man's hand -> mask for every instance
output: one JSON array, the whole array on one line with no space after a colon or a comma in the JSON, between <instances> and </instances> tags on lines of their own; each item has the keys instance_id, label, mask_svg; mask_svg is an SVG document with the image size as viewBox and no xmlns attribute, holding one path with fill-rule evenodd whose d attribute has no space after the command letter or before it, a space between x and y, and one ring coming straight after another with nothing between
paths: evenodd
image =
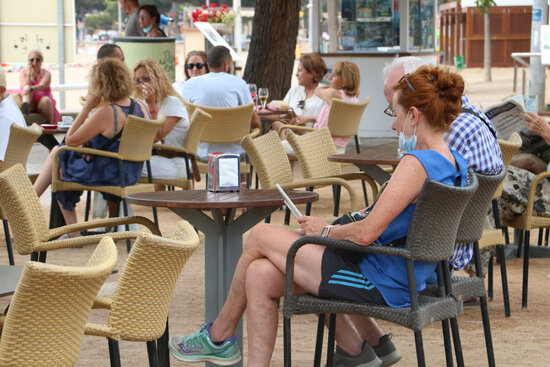
<instances>
[{"instance_id":1,"label":"man's hand","mask_svg":"<svg viewBox=\"0 0 550 367\"><path fill-rule=\"evenodd\" d=\"M550 142L550 126L548 122L543 118L536 114L529 112L520 114L524 117L524 121L528 129L532 132L541 136L546 142L548 145Z\"/></svg>"}]
</instances>

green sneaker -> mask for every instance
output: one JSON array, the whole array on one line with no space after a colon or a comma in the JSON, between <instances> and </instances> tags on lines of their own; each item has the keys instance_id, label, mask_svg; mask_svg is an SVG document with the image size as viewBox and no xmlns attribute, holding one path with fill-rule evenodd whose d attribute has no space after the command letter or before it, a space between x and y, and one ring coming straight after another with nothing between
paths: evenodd
<instances>
[{"instance_id":1,"label":"green sneaker","mask_svg":"<svg viewBox=\"0 0 550 367\"><path fill-rule=\"evenodd\" d=\"M199 331L187 336L175 336L170 338L169 345L171 354L178 360L186 362L210 362L219 365L225 366L235 364L241 360L241 354L235 336L229 338L219 345L212 342L209 333L212 323L204 324L203 322Z\"/></svg>"}]
</instances>

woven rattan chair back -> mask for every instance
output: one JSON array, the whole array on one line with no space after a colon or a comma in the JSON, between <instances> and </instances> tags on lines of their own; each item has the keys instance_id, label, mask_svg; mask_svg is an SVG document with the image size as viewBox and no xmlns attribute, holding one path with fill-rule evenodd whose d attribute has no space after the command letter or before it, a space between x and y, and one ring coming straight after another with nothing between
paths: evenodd
<instances>
[{"instance_id":1,"label":"woven rattan chair back","mask_svg":"<svg viewBox=\"0 0 550 367\"><path fill-rule=\"evenodd\" d=\"M122 156L124 160L136 162L145 161L149 160L151 156L153 142L159 129L165 120L149 120L132 115L128 115L121 137L118 153Z\"/></svg>"},{"instance_id":2,"label":"woven rattan chair back","mask_svg":"<svg viewBox=\"0 0 550 367\"><path fill-rule=\"evenodd\" d=\"M0 205L9 221L14 236L16 251L21 255L28 255L34 251L34 245L43 238L47 238L48 226L42 208L40 201L22 165L18 164L0 173Z\"/></svg>"},{"instance_id":3,"label":"woven rattan chair back","mask_svg":"<svg viewBox=\"0 0 550 367\"><path fill-rule=\"evenodd\" d=\"M28 261L26 264L6 317L0 341L0 366L73 366L76 362L80 352L85 325L90 313L94 299L99 289L116 265L117 257L116 246L110 237L103 238L85 267L63 266Z\"/></svg>"},{"instance_id":4,"label":"woven rattan chair back","mask_svg":"<svg viewBox=\"0 0 550 367\"><path fill-rule=\"evenodd\" d=\"M302 135L295 135L290 129L287 135L287 140L292 147L301 166L304 178L308 178L323 177L342 174L341 165L336 162L332 162L328 161L328 156L336 154L336 152L330 132L328 128L325 128Z\"/></svg>"},{"instance_id":5,"label":"woven rattan chair back","mask_svg":"<svg viewBox=\"0 0 550 367\"><path fill-rule=\"evenodd\" d=\"M197 105L194 104L183 100L185 106L187 110L189 116L193 116L191 115L193 114L195 109L196 109Z\"/></svg>"},{"instance_id":6,"label":"woven rattan chair back","mask_svg":"<svg viewBox=\"0 0 550 367\"><path fill-rule=\"evenodd\" d=\"M332 136L345 137L353 136L357 135L363 113L370 101L370 97L366 97L363 101L358 103L348 102L338 99L332 99L327 124Z\"/></svg>"},{"instance_id":7,"label":"woven rattan chair back","mask_svg":"<svg viewBox=\"0 0 550 367\"><path fill-rule=\"evenodd\" d=\"M478 188L472 199L468 204L461 219L457 234L456 243L471 243L477 241L481 238L486 219L495 191L499 187L505 176L506 172L504 168L497 175L487 175L476 173L479 184Z\"/></svg>"},{"instance_id":8,"label":"woven rattan chair back","mask_svg":"<svg viewBox=\"0 0 550 367\"><path fill-rule=\"evenodd\" d=\"M466 187L451 186L429 180L425 182L419 195L417 202L410 224L407 236L406 247L411 252L411 258L417 261L438 262L450 258L453 251L459 224L465 207L478 187L478 180L473 171L469 171L468 178L468 183Z\"/></svg>"},{"instance_id":9,"label":"woven rattan chair back","mask_svg":"<svg viewBox=\"0 0 550 367\"><path fill-rule=\"evenodd\" d=\"M207 123L200 138L200 142L213 143L227 143L240 142L243 137L250 133L250 128L254 104L249 104L235 107L221 108L194 105L187 102L188 113L198 108L211 115L211 121Z\"/></svg>"},{"instance_id":10,"label":"woven rattan chair back","mask_svg":"<svg viewBox=\"0 0 550 367\"><path fill-rule=\"evenodd\" d=\"M505 167L507 169L513 157L516 153L522 146L522 142L521 138L518 133L513 133L508 140L497 139L502 152L502 160ZM503 182L502 182L497 189L493 198L496 199L500 198L502 194Z\"/></svg>"},{"instance_id":11,"label":"woven rattan chair back","mask_svg":"<svg viewBox=\"0 0 550 367\"><path fill-rule=\"evenodd\" d=\"M194 154L196 153L199 141L204 129L211 120L212 116L201 109L197 109L190 115L190 126L185 139L184 145L184 149L189 153Z\"/></svg>"},{"instance_id":12,"label":"woven rattan chair back","mask_svg":"<svg viewBox=\"0 0 550 367\"><path fill-rule=\"evenodd\" d=\"M252 165L256 168L261 187L265 189L274 187L277 183L282 185L293 181L292 171L288 157L285 152L279 137L275 130L257 138L253 139L249 136L245 136L241 141L241 145L247 153L250 159Z\"/></svg>"},{"instance_id":13,"label":"woven rattan chair back","mask_svg":"<svg viewBox=\"0 0 550 367\"><path fill-rule=\"evenodd\" d=\"M0 173L11 167L19 163L25 167L26 165L28 156L33 145L35 143L42 133L42 129L38 124L33 124L29 127L21 127L13 123L10 128L10 136L3 163L0 167Z\"/></svg>"},{"instance_id":14,"label":"woven rattan chair back","mask_svg":"<svg viewBox=\"0 0 550 367\"><path fill-rule=\"evenodd\" d=\"M111 338L118 340L139 341L145 342L158 339L164 332L172 294L177 280L186 262L199 244L199 239L197 234L188 222L182 221L172 240L144 233L140 233L134 244L121 276L113 298L108 325L112 332Z\"/></svg>"}]
</instances>

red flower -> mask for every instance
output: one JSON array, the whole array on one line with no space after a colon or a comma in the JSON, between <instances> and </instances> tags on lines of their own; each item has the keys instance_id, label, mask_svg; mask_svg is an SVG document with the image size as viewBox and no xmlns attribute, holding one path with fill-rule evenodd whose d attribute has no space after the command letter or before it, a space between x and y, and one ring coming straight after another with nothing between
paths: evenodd
<instances>
[{"instance_id":1,"label":"red flower","mask_svg":"<svg viewBox=\"0 0 550 367\"><path fill-rule=\"evenodd\" d=\"M210 7L213 8L217 7L217 4L213 3L212 4L211 2Z\"/></svg>"},{"instance_id":2,"label":"red flower","mask_svg":"<svg viewBox=\"0 0 550 367\"><path fill-rule=\"evenodd\" d=\"M222 9L227 9L227 5L223 4L221 6Z\"/></svg>"},{"instance_id":3,"label":"red flower","mask_svg":"<svg viewBox=\"0 0 550 367\"><path fill-rule=\"evenodd\" d=\"M202 7L204 9L208 9L208 6L205 4L203 4Z\"/></svg>"}]
</instances>

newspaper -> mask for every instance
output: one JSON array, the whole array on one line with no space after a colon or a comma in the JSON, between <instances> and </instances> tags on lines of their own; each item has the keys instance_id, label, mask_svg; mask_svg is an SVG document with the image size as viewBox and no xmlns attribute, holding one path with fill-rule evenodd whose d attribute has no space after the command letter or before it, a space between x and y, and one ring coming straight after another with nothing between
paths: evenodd
<instances>
[{"instance_id":1,"label":"newspaper","mask_svg":"<svg viewBox=\"0 0 550 367\"><path fill-rule=\"evenodd\" d=\"M515 95L506 99L500 103L484 110L485 115L490 119L497 132L497 136L501 139L506 140L515 132L518 132L525 128L524 119L520 114L526 111L524 103L524 99L522 95Z\"/></svg>"}]
</instances>

